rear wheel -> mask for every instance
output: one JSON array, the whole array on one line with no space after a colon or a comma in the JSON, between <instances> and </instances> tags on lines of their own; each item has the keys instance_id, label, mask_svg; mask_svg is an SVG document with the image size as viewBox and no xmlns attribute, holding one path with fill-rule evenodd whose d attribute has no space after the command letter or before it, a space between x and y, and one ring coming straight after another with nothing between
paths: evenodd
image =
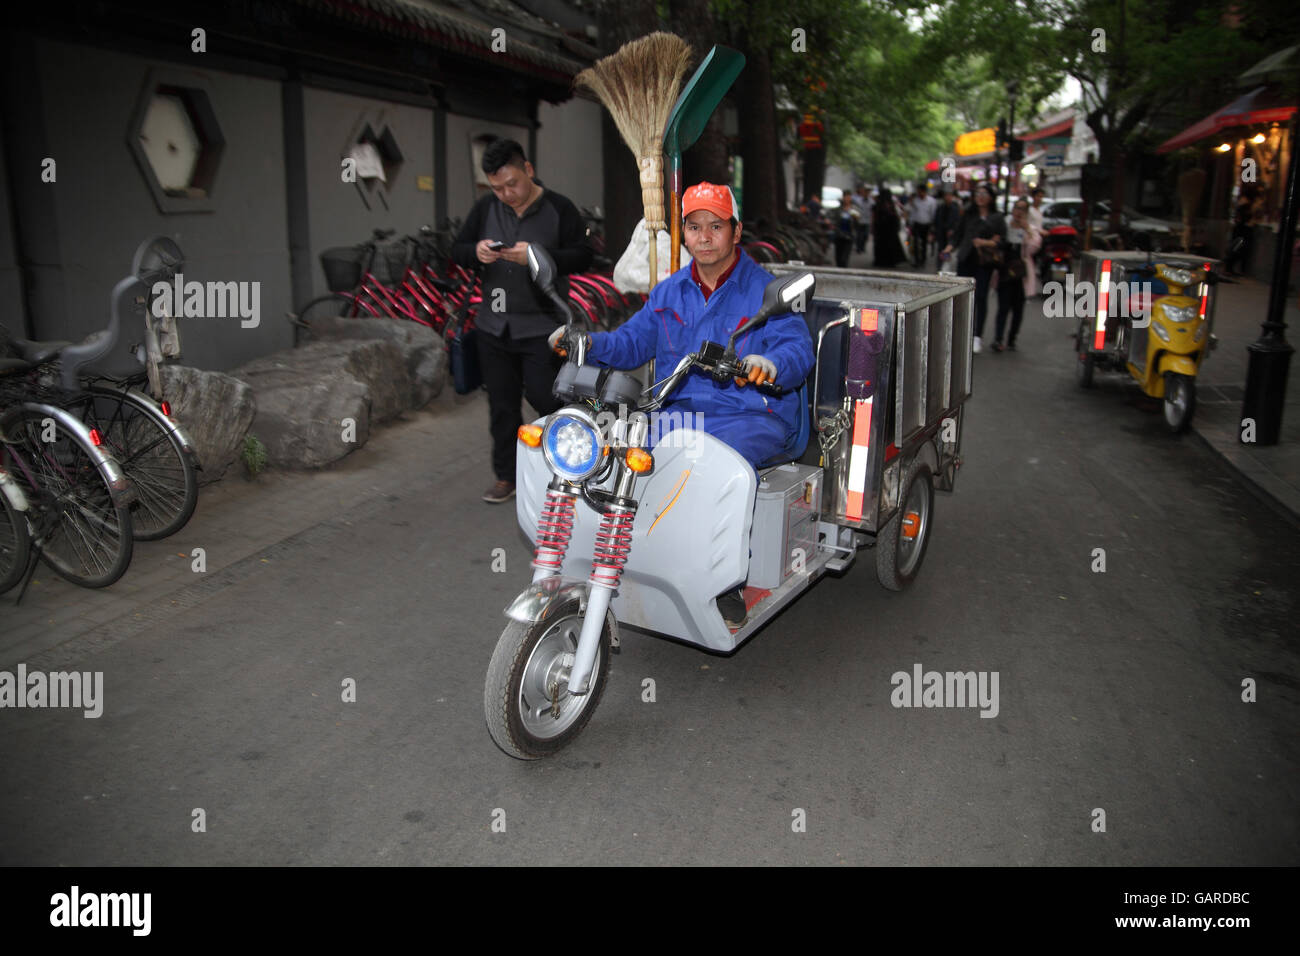
<instances>
[{"instance_id":1,"label":"rear wheel","mask_svg":"<svg viewBox=\"0 0 1300 956\"><path fill-rule=\"evenodd\" d=\"M21 512L9 501L4 492L0 489L0 593L4 593L19 582L27 568L30 554L30 542L25 515Z\"/></svg>"},{"instance_id":2,"label":"rear wheel","mask_svg":"<svg viewBox=\"0 0 1300 956\"><path fill-rule=\"evenodd\" d=\"M913 459L903 478L902 506L877 535L876 552L877 575L882 587L899 592L912 583L920 569L926 551L933 514L934 493L931 469L928 464Z\"/></svg>"},{"instance_id":3,"label":"rear wheel","mask_svg":"<svg viewBox=\"0 0 1300 956\"><path fill-rule=\"evenodd\" d=\"M1166 426L1175 434L1184 432L1189 426L1195 410L1195 390L1194 379L1186 375L1175 373L1166 373L1163 413Z\"/></svg>"},{"instance_id":4,"label":"rear wheel","mask_svg":"<svg viewBox=\"0 0 1300 956\"><path fill-rule=\"evenodd\" d=\"M1076 367L1076 375L1079 386L1086 389L1092 387L1095 364L1095 356L1088 347L1086 336L1088 331L1082 326L1076 336L1076 347L1078 361Z\"/></svg>"},{"instance_id":5,"label":"rear wheel","mask_svg":"<svg viewBox=\"0 0 1300 956\"><path fill-rule=\"evenodd\" d=\"M342 293L331 293L312 300L291 316L290 320L295 328L295 344L315 339L311 328L313 320L324 318L344 317L349 318L370 318L375 317L398 318L389 312L382 313L372 305L354 296Z\"/></svg>"},{"instance_id":6,"label":"rear wheel","mask_svg":"<svg viewBox=\"0 0 1300 956\"><path fill-rule=\"evenodd\" d=\"M508 755L522 759L535 759L556 753L577 737L593 714L604 691L610 663L612 634L616 625L612 612L607 613L587 694L574 696L566 691L567 656L575 654L582 626L582 615L576 599L555 610L546 620L533 623L511 621L502 633L491 660L486 678L484 701L486 722L493 740Z\"/></svg>"},{"instance_id":7,"label":"rear wheel","mask_svg":"<svg viewBox=\"0 0 1300 956\"><path fill-rule=\"evenodd\" d=\"M192 516L197 503L198 483L194 465L176 437L148 411L139 397L126 391L94 388L69 407L88 427L98 429L108 451L118 462L136 489L137 499L131 508L133 535L138 540L161 539L179 531Z\"/></svg>"},{"instance_id":8,"label":"rear wheel","mask_svg":"<svg viewBox=\"0 0 1300 956\"><path fill-rule=\"evenodd\" d=\"M93 588L106 587L119 579L129 565L133 550L132 527L129 509L115 504L90 448L83 444L83 439L37 409L23 408L7 419L4 467L17 482L28 501L34 536L41 547L41 558L60 575L81 586Z\"/></svg>"}]
</instances>

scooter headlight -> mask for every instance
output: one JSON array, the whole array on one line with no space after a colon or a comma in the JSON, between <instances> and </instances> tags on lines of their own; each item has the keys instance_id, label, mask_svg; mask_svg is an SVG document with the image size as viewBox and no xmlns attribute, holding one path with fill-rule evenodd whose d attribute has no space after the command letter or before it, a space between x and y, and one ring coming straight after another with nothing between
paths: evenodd
<instances>
[{"instance_id":1,"label":"scooter headlight","mask_svg":"<svg viewBox=\"0 0 1300 956\"><path fill-rule=\"evenodd\" d=\"M1151 329L1157 337L1167 344L1171 341L1171 337L1168 331L1162 324L1157 322L1151 324Z\"/></svg>"},{"instance_id":2,"label":"scooter headlight","mask_svg":"<svg viewBox=\"0 0 1300 956\"><path fill-rule=\"evenodd\" d=\"M1196 319L1198 314L1198 305L1180 306L1170 306L1166 305L1163 310L1166 320L1175 324L1190 322Z\"/></svg>"},{"instance_id":3,"label":"scooter headlight","mask_svg":"<svg viewBox=\"0 0 1300 956\"><path fill-rule=\"evenodd\" d=\"M542 440L543 453L553 471L567 480L576 482L584 480L597 471L603 461L604 445L599 428L591 418L577 409L566 409L551 417L545 428Z\"/></svg>"}]
</instances>

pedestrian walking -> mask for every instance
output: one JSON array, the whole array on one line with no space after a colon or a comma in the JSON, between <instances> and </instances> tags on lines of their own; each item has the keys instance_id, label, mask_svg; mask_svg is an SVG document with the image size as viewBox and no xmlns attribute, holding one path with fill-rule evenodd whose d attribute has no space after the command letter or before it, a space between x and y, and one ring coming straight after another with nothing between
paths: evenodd
<instances>
[{"instance_id":1,"label":"pedestrian walking","mask_svg":"<svg viewBox=\"0 0 1300 956\"><path fill-rule=\"evenodd\" d=\"M862 184L858 186L853 195L853 201L858 213L858 218L855 228L855 251L860 254L865 252L870 230L869 225L873 204L866 185Z\"/></svg>"},{"instance_id":2,"label":"pedestrian walking","mask_svg":"<svg viewBox=\"0 0 1300 956\"><path fill-rule=\"evenodd\" d=\"M949 245L953 231L956 227L961 215L961 207L952 189L941 189L941 200L935 212L933 239L936 250L940 250L940 258L941 262L945 257L942 251Z\"/></svg>"},{"instance_id":3,"label":"pedestrian walking","mask_svg":"<svg viewBox=\"0 0 1300 956\"><path fill-rule=\"evenodd\" d=\"M923 183L918 185L915 193L907 207L907 214L912 240L912 265L919 267L927 261L929 252L929 239L937 209L937 202L933 196L928 195L927 185Z\"/></svg>"},{"instance_id":4,"label":"pedestrian walking","mask_svg":"<svg viewBox=\"0 0 1300 956\"><path fill-rule=\"evenodd\" d=\"M492 465L496 481L481 497L488 503L503 503L515 495L517 432L522 423L521 401L525 396L538 415L549 415L560 406L551 391L559 365L546 340L559 321L532 285L525 255L530 243L538 243L550 253L561 276L586 269L594 257L585 237L586 228L578 209L569 199L543 186L519 143L500 138L487 145L480 164L493 191L475 202L452 246L452 258L466 268L481 267L483 299L476 316L480 365L489 400L489 428L492 440ZM556 290L567 295L567 281L559 279Z\"/></svg>"},{"instance_id":5,"label":"pedestrian walking","mask_svg":"<svg viewBox=\"0 0 1300 956\"><path fill-rule=\"evenodd\" d=\"M1240 276L1244 274L1244 269L1251 250L1253 208L1254 202L1254 192L1251 185L1243 186L1237 205L1234 211L1233 225L1227 255L1224 262L1225 273L1229 276Z\"/></svg>"},{"instance_id":6,"label":"pedestrian walking","mask_svg":"<svg viewBox=\"0 0 1300 956\"><path fill-rule=\"evenodd\" d=\"M992 346L994 353L1003 351L1003 337L1008 316L1011 321L1006 343L1006 350L1015 351L1017 337L1022 321L1025 302L1037 292L1037 277L1033 258L1041 246L1041 233L1030 221L1030 206L1023 198L1014 203L1011 220L1006 229L1006 238L1001 248L1002 262L998 269L998 305L995 321L995 340Z\"/></svg>"},{"instance_id":7,"label":"pedestrian walking","mask_svg":"<svg viewBox=\"0 0 1300 956\"><path fill-rule=\"evenodd\" d=\"M980 184L974 190L971 204L964 212L945 251L957 254L958 274L972 277L976 280L974 309L975 315L973 350L977 355L982 349L982 332L986 321L988 292L992 276L997 265L999 244L1006 235L1006 226L1002 217L993 208L994 196L988 184Z\"/></svg>"},{"instance_id":8,"label":"pedestrian walking","mask_svg":"<svg viewBox=\"0 0 1300 956\"><path fill-rule=\"evenodd\" d=\"M873 215L872 229L875 245L874 265L878 268L893 268L906 258L899 236L900 230L900 222L896 206L890 190L882 186Z\"/></svg>"},{"instance_id":9,"label":"pedestrian walking","mask_svg":"<svg viewBox=\"0 0 1300 956\"><path fill-rule=\"evenodd\" d=\"M834 233L834 244L836 267L845 268L849 265L849 261L853 246L857 224L858 213L853 204L850 194L846 192L842 198L841 205L836 213Z\"/></svg>"}]
</instances>

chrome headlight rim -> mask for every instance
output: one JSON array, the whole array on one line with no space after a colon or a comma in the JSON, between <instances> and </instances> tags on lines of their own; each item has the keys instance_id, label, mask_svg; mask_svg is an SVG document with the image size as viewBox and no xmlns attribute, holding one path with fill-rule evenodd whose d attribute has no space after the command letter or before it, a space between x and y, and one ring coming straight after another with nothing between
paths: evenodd
<instances>
[{"instance_id":1,"label":"chrome headlight rim","mask_svg":"<svg viewBox=\"0 0 1300 956\"><path fill-rule=\"evenodd\" d=\"M574 406L567 406L549 415L542 432L541 446L545 460L554 473L571 482L582 482L598 472L605 460L604 451L606 443L593 415L585 409ZM574 468L559 459L553 448L553 441L558 431L572 423L580 424L590 432L593 450L589 464L583 468Z\"/></svg>"}]
</instances>

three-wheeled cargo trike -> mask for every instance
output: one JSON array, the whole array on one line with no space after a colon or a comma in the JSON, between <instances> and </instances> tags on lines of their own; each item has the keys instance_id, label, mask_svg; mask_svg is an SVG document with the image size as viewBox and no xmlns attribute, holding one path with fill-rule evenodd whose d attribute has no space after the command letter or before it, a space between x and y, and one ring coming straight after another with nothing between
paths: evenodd
<instances>
[{"instance_id":1,"label":"three-wheeled cargo trike","mask_svg":"<svg viewBox=\"0 0 1300 956\"><path fill-rule=\"evenodd\" d=\"M559 751L581 732L600 700L621 629L630 627L722 653L733 651L825 573L845 571L862 547L873 543L878 580L887 589L901 590L917 576L934 524L934 490L951 492L959 466L963 406L971 394L973 281L968 278L775 264L762 306L726 343L706 342L649 389L632 374L585 363L580 335L556 380L555 393L567 403L559 411L520 430L516 505L519 524L536 549L531 582L505 612L510 619L493 653L485 684L485 716L493 740L512 757L536 758ZM807 322L815 349L815 369L800 389L800 429L779 457L756 470L732 448L702 430L679 426L650 448L650 415L671 413L671 396L686 375L705 374L722 383L740 374L735 337L773 318ZM748 617L738 630L727 627L714 599L744 583ZM544 251L533 245L528 253L535 283L565 312L565 303L553 290L554 265Z\"/></svg>"},{"instance_id":2,"label":"three-wheeled cargo trike","mask_svg":"<svg viewBox=\"0 0 1300 956\"><path fill-rule=\"evenodd\" d=\"M1217 343L1213 330L1218 261L1181 253L1126 251L1091 251L1081 256L1077 286L1068 277L1064 289L1066 304L1073 306L1078 319L1076 336L1077 374L1080 387L1091 388L1095 369L1128 371L1146 395L1163 400L1164 423L1176 434L1189 427L1195 408L1195 381L1204 359Z\"/></svg>"}]
</instances>

